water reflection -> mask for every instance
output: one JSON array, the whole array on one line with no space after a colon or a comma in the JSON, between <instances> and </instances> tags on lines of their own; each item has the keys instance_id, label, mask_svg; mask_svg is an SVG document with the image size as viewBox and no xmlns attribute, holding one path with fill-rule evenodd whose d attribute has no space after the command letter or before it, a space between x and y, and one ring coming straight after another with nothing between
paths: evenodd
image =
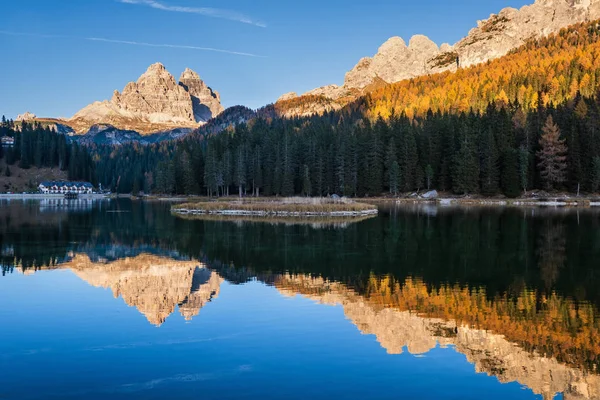
<instances>
[{"instance_id":1,"label":"water reflection","mask_svg":"<svg viewBox=\"0 0 600 400\"><path fill-rule=\"evenodd\" d=\"M517 382L549 400L561 392L565 399L600 399L600 342L596 261L599 254L598 214L592 211L512 210L406 208L396 207L385 210L379 217L340 229L248 222L186 221L173 218L164 205L117 203L83 213L17 220L11 217L33 211L28 205L11 206L10 212L0 209L0 259L3 273L31 274L40 270L69 270L93 287L109 289L130 307L135 307L152 325L161 326L171 314L179 313L184 320L202 320L201 309L217 299L225 282L239 285L253 280L277 289L282 296L300 296L326 306L341 306L346 317L362 334L373 335L390 356L405 353L424 356L440 346L453 348L465 355L476 371L496 377L502 383Z\"/></svg>"},{"instance_id":2,"label":"water reflection","mask_svg":"<svg viewBox=\"0 0 600 400\"><path fill-rule=\"evenodd\" d=\"M438 346L453 346L475 366L475 371L496 377L502 383L517 382L550 400L558 393L563 393L566 399L594 399L600 397L600 376L591 373L600 350L595 342L600 333L595 310L591 305L579 305L555 295L547 298L537 292L525 290L518 296L489 299L484 289L448 285L434 290L417 278L399 282L390 277L370 277L365 293L360 293L344 284L309 275L292 274L256 275L246 270L243 280L256 279L274 287L284 296L302 296L323 305L342 306L347 319L365 335L373 335L389 355L408 353L415 355L426 354ZM94 263L86 254L75 254L70 261L52 268L69 269L91 286L111 289L115 298L119 297L146 317L149 323L159 326L177 309L187 321L195 317L206 304L217 298L221 285L230 273L237 273L234 267L219 265L215 270L196 261L183 261L147 254L106 263ZM31 269L20 271L31 275Z\"/></svg>"}]
</instances>

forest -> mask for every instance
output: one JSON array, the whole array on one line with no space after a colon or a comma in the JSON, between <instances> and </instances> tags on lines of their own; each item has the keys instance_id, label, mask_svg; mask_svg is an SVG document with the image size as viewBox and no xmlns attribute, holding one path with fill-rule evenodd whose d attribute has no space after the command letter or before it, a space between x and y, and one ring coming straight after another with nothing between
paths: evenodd
<instances>
[{"instance_id":1,"label":"forest","mask_svg":"<svg viewBox=\"0 0 600 400\"><path fill-rule=\"evenodd\" d=\"M70 177L92 180L120 193L192 194L214 196L238 195L271 196L323 196L335 194L356 197L409 194L432 189L458 195L472 195L517 197L532 190L581 194L597 193L600 188L600 32L597 22L575 25L547 38L531 41L502 58L473 67L421 77L382 87L355 100L339 110L309 117L281 118L276 113L285 111L285 103L261 109L248 121L220 132L201 129L179 140L148 145L134 143L117 147L98 145L83 148L74 143L69 145L53 133L48 140L41 135L42 127L27 127L20 136L9 160L26 165L58 165L69 170Z\"/></svg>"},{"instance_id":2,"label":"forest","mask_svg":"<svg viewBox=\"0 0 600 400\"><path fill-rule=\"evenodd\" d=\"M19 122L17 125L13 120L8 120L3 116L0 125L0 137L8 136L15 138L14 147L0 147L0 160L4 159L6 166L0 173L7 177L11 175L11 166L17 165L20 169L39 168L58 168L64 171L68 171L68 180L82 180L96 183L95 165L88 150L75 142L71 143L65 135L56 132L38 123Z\"/></svg>"},{"instance_id":3,"label":"forest","mask_svg":"<svg viewBox=\"0 0 600 400\"><path fill-rule=\"evenodd\" d=\"M454 114L430 111L424 117L391 116L386 120L380 117L372 123L368 119L352 120L339 113L300 119L257 119L224 132L206 136L191 136L179 141L148 146L94 147L98 180L105 186L123 192L198 194L217 196L232 194L276 196L324 196L334 194L349 196L376 196L432 189L459 194L505 195L513 198L533 189L593 193L600 188L600 137L597 132L600 104L597 98L579 96L556 107L544 107L540 100L537 108L526 112L511 103L501 107L491 103L485 111Z\"/></svg>"},{"instance_id":4,"label":"forest","mask_svg":"<svg viewBox=\"0 0 600 400\"><path fill-rule=\"evenodd\" d=\"M98 147L93 149L99 181L119 192L199 194L217 196L232 194L280 196L296 195L319 196L331 195L364 196L396 195L431 189L462 195L469 194L517 196L532 190L563 191L574 193L596 193L600 187L600 141L597 130L600 114L599 82L600 72L600 37L598 22L576 25L544 39L531 41L504 57L479 66L414 79L383 87L349 104L341 110L311 117L283 119L259 111L259 117L220 133L197 133L177 142L148 146Z\"/></svg>"}]
</instances>

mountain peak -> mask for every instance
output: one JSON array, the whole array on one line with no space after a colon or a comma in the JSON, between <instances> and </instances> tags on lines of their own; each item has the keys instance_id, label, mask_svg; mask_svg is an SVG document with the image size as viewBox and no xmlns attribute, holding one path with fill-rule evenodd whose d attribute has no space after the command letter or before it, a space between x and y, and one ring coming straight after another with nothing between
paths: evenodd
<instances>
[{"instance_id":1,"label":"mountain peak","mask_svg":"<svg viewBox=\"0 0 600 400\"><path fill-rule=\"evenodd\" d=\"M381 45L378 51L380 53L384 53L392 51L395 51L399 49L403 49L407 48L406 42L400 37L399 36L395 36L390 38L385 42Z\"/></svg>"},{"instance_id":2,"label":"mountain peak","mask_svg":"<svg viewBox=\"0 0 600 400\"><path fill-rule=\"evenodd\" d=\"M418 34L419 35L415 35L410 39L408 48L412 50L426 50L430 51L433 50L438 51L439 49L436 43L434 42L427 36Z\"/></svg>"},{"instance_id":3,"label":"mountain peak","mask_svg":"<svg viewBox=\"0 0 600 400\"><path fill-rule=\"evenodd\" d=\"M156 71L166 71L166 69L164 65L162 63L158 62L153 64L152 64L148 67L147 72Z\"/></svg>"},{"instance_id":4,"label":"mountain peak","mask_svg":"<svg viewBox=\"0 0 600 400\"><path fill-rule=\"evenodd\" d=\"M220 96L218 92L214 91L209 87L205 83L196 72L187 67L181 75L179 81L179 85L187 91L191 95L193 108L194 119L198 122L206 122L224 111L224 109L220 102Z\"/></svg>"},{"instance_id":5,"label":"mountain peak","mask_svg":"<svg viewBox=\"0 0 600 400\"><path fill-rule=\"evenodd\" d=\"M94 124L110 124L119 129L135 130L145 134L175 128L194 128L223 111L218 93L213 91L202 81L197 73L188 68L182 73L179 84L162 63L158 62L149 66L136 82L129 82L121 92L115 90L110 101L96 102L79 111L70 121L78 127L77 131L83 133Z\"/></svg>"},{"instance_id":6,"label":"mountain peak","mask_svg":"<svg viewBox=\"0 0 600 400\"><path fill-rule=\"evenodd\" d=\"M34 120L38 117L36 115L28 111L23 114L18 115L16 119L16 121L25 121Z\"/></svg>"},{"instance_id":7,"label":"mountain peak","mask_svg":"<svg viewBox=\"0 0 600 400\"><path fill-rule=\"evenodd\" d=\"M489 61L501 57L533 38L541 38L573 24L600 19L600 0L535 0L534 4L526 5L519 9L508 7L484 20L478 21L476 26L469 31L468 35L454 45L445 43L440 47L425 35L416 35L411 38L408 47L401 37L395 36L390 38L380 46L377 53L372 57L364 57L346 74L344 85L340 87L325 86L327 90L317 89L307 92L306 95L317 94L336 100L347 95L356 95L384 83L394 83L402 80L439 72L456 70L459 66L463 68Z\"/></svg>"},{"instance_id":8,"label":"mountain peak","mask_svg":"<svg viewBox=\"0 0 600 400\"><path fill-rule=\"evenodd\" d=\"M188 79L199 80L201 81L200 77L196 72L189 68L186 68L182 73L179 80L181 81L184 80Z\"/></svg>"}]
</instances>

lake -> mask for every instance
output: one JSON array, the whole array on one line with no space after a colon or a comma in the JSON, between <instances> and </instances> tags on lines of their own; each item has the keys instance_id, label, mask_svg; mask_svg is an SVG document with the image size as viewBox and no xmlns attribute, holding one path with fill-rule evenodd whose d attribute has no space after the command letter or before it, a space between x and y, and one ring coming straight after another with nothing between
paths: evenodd
<instances>
[{"instance_id":1,"label":"lake","mask_svg":"<svg viewBox=\"0 0 600 400\"><path fill-rule=\"evenodd\" d=\"M0 335L0 399L281 399L600 399L600 313L600 213L589 209L461 208L426 206L381 206L379 216L354 220L244 220L212 218L188 220L172 216L169 203L122 200L79 201L1 201L0 205Z\"/></svg>"}]
</instances>

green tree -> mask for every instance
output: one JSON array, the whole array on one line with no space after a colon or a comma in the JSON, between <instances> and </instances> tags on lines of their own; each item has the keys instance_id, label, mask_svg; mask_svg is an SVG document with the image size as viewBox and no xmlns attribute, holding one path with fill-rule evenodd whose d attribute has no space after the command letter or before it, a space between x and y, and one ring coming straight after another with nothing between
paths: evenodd
<instances>
[{"instance_id":1,"label":"green tree","mask_svg":"<svg viewBox=\"0 0 600 400\"><path fill-rule=\"evenodd\" d=\"M596 193L599 191L600 187L600 157L594 157L592 164L592 168L591 185L592 192Z\"/></svg>"},{"instance_id":2,"label":"green tree","mask_svg":"<svg viewBox=\"0 0 600 400\"><path fill-rule=\"evenodd\" d=\"M311 181L310 178L310 170L308 166L309 165L303 165L303 187L302 191L304 195L308 197L309 196L311 195L312 187Z\"/></svg>"},{"instance_id":3,"label":"green tree","mask_svg":"<svg viewBox=\"0 0 600 400\"><path fill-rule=\"evenodd\" d=\"M551 114L547 119L542 131L543 133L539 141L540 149L537 154L539 160L538 165L540 169L540 175L545 185L546 189L551 190L557 187L564 182L566 178L567 162L567 147L564 139L560 139L560 131L558 127L554 122Z\"/></svg>"},{"instance_id":4,"label":"green tree","mask_svg":"<svg viewBox=\"0 0 600 400\"><path fill-rule=\"evenodd\" d=\"M427 190L430 190L433 182L434 176L434 171L431 165L429 163L426 167L425 171L425 175Z\"/></svg>"}]
</instances>

